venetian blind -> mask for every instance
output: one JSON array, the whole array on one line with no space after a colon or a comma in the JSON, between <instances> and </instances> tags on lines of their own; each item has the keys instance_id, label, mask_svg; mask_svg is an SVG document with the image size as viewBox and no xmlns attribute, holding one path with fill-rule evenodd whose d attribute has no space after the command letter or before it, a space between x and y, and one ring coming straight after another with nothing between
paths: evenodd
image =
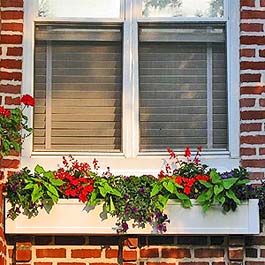
<instances>
[{"instance_id":1,"label":"venetian blind","mask_svg":"<svg viewBox=\"0 0 265 265\"><path fill-rule=\"evenodd\" d=\"M221 148L219 149L227 149L227 116L226 67L225 36L223 26L213 25L180 25L174 26L170 24L167 28L155 27L141 27L140 32L139 56L140 102L140 151L152 151L165 150L168 146L177 149L187 146L196 147L200 145L207 149Z\"/></svg>"},{"instance_id":2,"label":"venetian blind","mask_svg":"<svg viewBox=\"0 0 265 265\"><path fill-rule=\"evenodd\" d=\"M35 90L36 106L34 116L34 151L111 151L117 152L121 151L121 107L122 85L122 56L121 29L114 27L89 27L85 25L68 26L64 25L37 25L36 30L35 55Z\"/></svg>"}]
</instances>

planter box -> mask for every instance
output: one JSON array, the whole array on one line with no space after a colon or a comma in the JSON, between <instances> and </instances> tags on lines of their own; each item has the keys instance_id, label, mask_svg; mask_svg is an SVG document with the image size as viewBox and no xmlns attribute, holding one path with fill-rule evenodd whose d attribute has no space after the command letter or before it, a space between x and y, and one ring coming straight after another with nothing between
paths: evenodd
<instances>
[{"instance_id":1,"label":"planter box","mask_svg":"<svg viewBox=\"0 0 265 265\"><path fill-rule=\"evenodd\" d=\"M7 217L5 221L5 232L8 234L102 234L116 234L115 223L116 219L111 217L102 221L100 217L102 210L102 206L97 206L92 210L85 206L76 199L67 200L62 198L54 207L49 214L43 209L37 217L29 219L25 216L21 215L13 221ZM188 234L192 235L197 234L259 234L259 215L258 200L250 200L241 204L235 212L231 212L224 214L219 206L215 206L206 213L203 213L201 206L195 203L191 209L185 209L179 204L172 201L169 202L166 211L170 219L170 224L167 225L168 231L164 234L168 235L173 234ZM127 233L130 234L157 234L150 225L145 228L130 228ZM8 203L6 203L6 209L8 209Z\"/></svg>"}]
</instances>

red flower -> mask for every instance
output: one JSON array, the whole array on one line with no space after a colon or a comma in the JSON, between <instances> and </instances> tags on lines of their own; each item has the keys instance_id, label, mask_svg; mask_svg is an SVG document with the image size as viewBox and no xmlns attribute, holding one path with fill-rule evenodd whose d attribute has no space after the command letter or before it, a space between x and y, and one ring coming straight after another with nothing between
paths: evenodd
<instances>
[{"instance_id":1,"label":"red flower","mask_svg":"<svg viewBox=\"0 0 265 265\"><path fill-rule=\"evenodd\" d=\"M163 170L162 169L158 175L158 179L160 180L164 178L166 176Z\"/></svg>"},{"instance_id":2,"label":"red flower","mask_svg":"<svg viewBox=\"0 0 265 265\"><path fill-rule=\"evenodd\" d=\"M176 158L176 154L174 152L171 148L167 148L167 150L170 155L170 159Z\"/></svg>"},{"instance_id":3,"label":"red flower","mask_svg":"<svg viewBox=\"0 0 265 265\"><path fill-rule=\"evenodd\" d=\"M188 147L190 146L186 147L184 156L186 157L190 157L191 155L190 147Z\"/></svg>"},{"instance_id":4,"label":"red flower","mask_svg":"<svg viewBox=\"0 0 265 265\"><path fill-rule=\"evenodd\" d=\"M177 176L175 179L175 182L180 185L182 182L182 177L181 176Z\"/></svg>"},{"instance_id":5,"label":"red flower","mask_svg":"<svg viewBox=\"0 0 265 265\"><path fill-rule=\"evenodd\" d=\"M187 186L185 187L184 188L184 193L187 195L189 195L191 191L191 188Z\"/></svg>"},{"instance_id":6,"label":"red flower","mask_svg":"<svg viewBox=\"0 0 265 265\"><path fill-rule=\"evenodd\" d=\"M198 152L201 152L202 150L202 146L198 146L197 148Z\"/></svg>"},{"instance_id":7,"label":"red flower","mask_svg":"<svg viewBox=\"0 0 265 265\"><path fill-rule=\"evenodd\" d=\"M22 96L20 100L20 102L26 105L27 106L33 106L35 105L35 101L33 97L27 94L26 94Z\"/></svg>"},{"instance_id":8,"label":"red flower","mask_svg":"<svg viewBox=\"0 0 265 265\"><path fill-rule=\"evenodd\" d=\"M10 110L9 109L5 109L3 115L8 118L12 117L11 116Z\"/></svg>"}]
</instances>

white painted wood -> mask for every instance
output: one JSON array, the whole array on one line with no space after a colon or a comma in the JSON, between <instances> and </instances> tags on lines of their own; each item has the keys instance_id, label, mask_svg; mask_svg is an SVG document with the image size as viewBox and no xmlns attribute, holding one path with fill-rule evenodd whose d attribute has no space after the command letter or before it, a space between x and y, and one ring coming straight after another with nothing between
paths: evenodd
<instances>
[{"instance_id":1,"label":"white painted wood","mask_svg":"<svg viewBox=\"0 0 265 265\"><path fill-rule=\"evenodd\" d=\"M171 222L167 226L167 230L166 235L185 234L255 234L259 234L259 217L258 200L251 200L241 204L235 212L223 213L220 206L215 206L206 213L203 213L201 206L197 204L193 201L193 207L190 209L184 209L180 204L173 201L169 201L166 211ZM21 215L14 221L6 217L5 230L6 234L116 234L115 218L109 218L103 221L98 217L102 211L102 206L98 206L91 211L76 199L67 200L62 198L57 205L52 210L49 215L43 209L38 216L30 219ZM127 234L157 234L152 227L148 226L145 228L130 228ZM6 210L10 206L6 201Z\"/></svg>"}]
</instances>

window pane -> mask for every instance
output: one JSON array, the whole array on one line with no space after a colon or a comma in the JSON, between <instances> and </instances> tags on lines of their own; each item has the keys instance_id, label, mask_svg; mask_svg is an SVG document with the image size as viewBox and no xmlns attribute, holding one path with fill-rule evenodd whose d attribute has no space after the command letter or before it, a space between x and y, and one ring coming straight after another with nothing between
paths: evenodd
<instances>
[{"instance_id":1,"label":"window pane","mask_svg":"<svg viewBox=\"0 0 265 265\"><path fill-rule=\"evenodd\" d=\"M116 18L120 17L120 0L73 0L39 0L39 16L42 17L83 17L104 18Z\"/></svg>"},{"instance_id":2,"label":"window pane","mask_svg":"<svg viewBox=\"0 0 265 265\"><path fill-rule=\"evenodd\" d=\"M227 111L226 88L226 58L224 38L221 35L221 28L210 30L208 25L207 27L209 32L201 30L202 36L194 36L194 30L188 38L187 31L183 26L183 30L168 28L164 29L160 28L160 38L157 27L153 33L151 28L140 29L139 59L140 79L140 151L160 151L164 150L168 147L176 148L182 148L188 145L194 148L201 145L206 149L220 148L221 149L227 149ZM210 32L219 32L218 34L211 36ZM213 116L208 117L209 109ZM216 36L216 42L213 41L213 36ZM175 31L180 33L175 33L175 37L173 36Z\"/></svg>"},{"instance_id":3,"label":"window pane","mask_svg":"<svg viewBox=\"0 0 265 265\"><path fill-rule=\"evenodd\" d=\"M119 37L115 42L117 28L114 30L113 41L109 41L110 35L109 29L106 29L106 39L103 35L103 30L99 33L102 41L91 41L83 40L83 36L78 29L76 33L72 28L71 34L66 29L60 29L66 32L65 36L62 34L57 35L57 39L53 41L52 29L43 27L36 29L35 62L35 97L37 102L34 115L34 151L108 151L117 152L121 151L121 109L122 79L121 75L122 71L122 45ZM96 39L98 38L94 31L92 31L92 37ZM80 31L83 33L89 38L88 32ZM74 35L76 40L72 41ZM62 39L58 40L59 35Z\"/></svg>"},{"instance_id":4,"label":"window pane","mask_svg":"<svg viewBox=\"0 0 265 265\"><path fill-rule=\"evenodd\" d=\"M224 17L224 0L163 0L159 1L155 0L143 0L143 8L142 13L144 17Z\"/></svg>"}]
</instances>

